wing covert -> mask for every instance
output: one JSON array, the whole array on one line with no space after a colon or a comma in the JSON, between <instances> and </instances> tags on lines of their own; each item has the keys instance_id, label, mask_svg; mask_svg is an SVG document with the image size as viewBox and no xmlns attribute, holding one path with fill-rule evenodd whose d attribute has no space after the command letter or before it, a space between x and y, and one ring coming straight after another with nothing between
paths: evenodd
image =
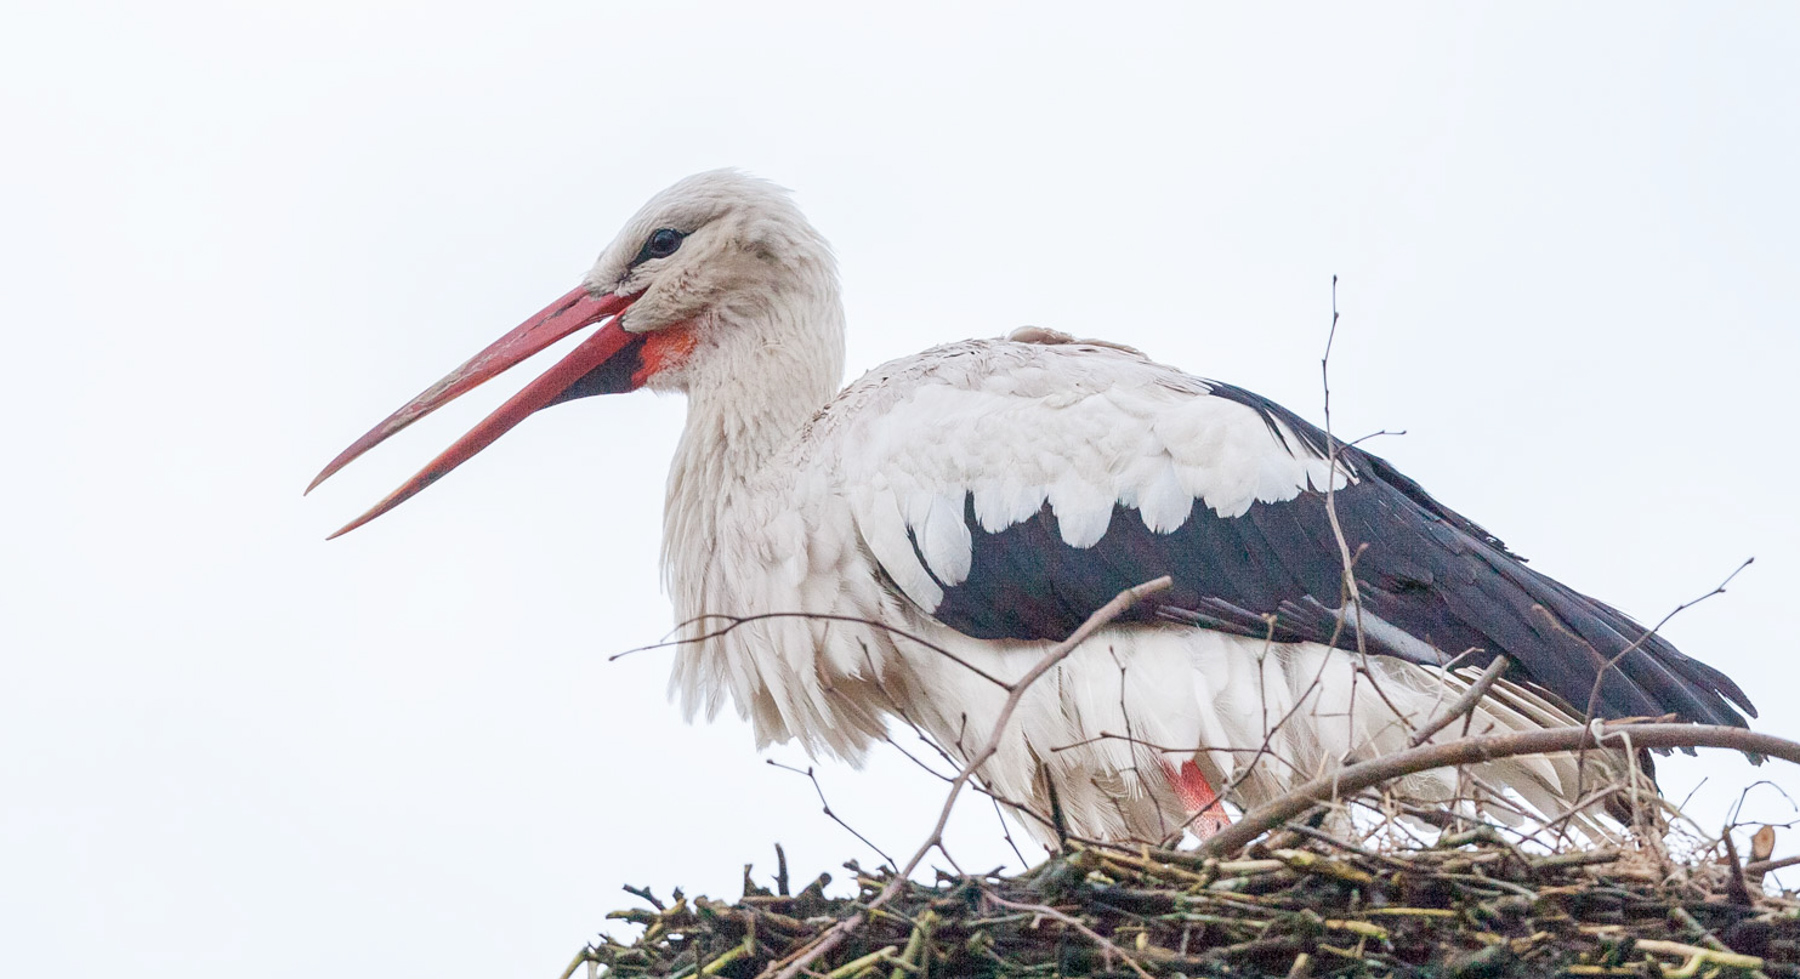
<instances>
[{"instance_id":1,"label":"wing covert","mask_svg":"<svg viewBox=\"0 0 1800 979\"><path fill-rule=\"evenodd\" d=\"M1755 714L1739 687L1617 611L1528 568L1493 535L1441 504L1384 460L1348 446L1341 452L1334 503L1355 563L1361 609L1344 617L1339 553L1324 489L1333 476L1324 432L1284 408L1239 388L1203 381L1113 349L993 343L988 349L922 368L883 411L861 411L848 429L843 477L850 489L856 521L870 552L905 596L938 621L978 639L1061 639L1122 589L1168 573L1176 583L1157 605L1133 610L1136 621L1165 620L1283 642L1336 643L1362 649L1418 662L1484 664L1501 652L1513 659L1517 678L1533 683L1581 710L1599 676L1601 716L1676 714L1706 723L1743 724L1732 703Z\"/></svg>"}]
</instances>

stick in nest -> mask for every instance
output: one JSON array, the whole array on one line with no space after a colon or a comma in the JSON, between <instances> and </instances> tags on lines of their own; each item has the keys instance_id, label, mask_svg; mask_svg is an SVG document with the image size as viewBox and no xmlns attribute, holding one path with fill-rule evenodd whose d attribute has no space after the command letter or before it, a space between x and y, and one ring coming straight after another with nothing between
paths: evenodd
<instances>
[{"instance_id":1,"label":"stick in nest","mask_svg":"<svg viewBox=\"0 0 1800 979\"><path fill-rule=\"evenodd\" d=\"M1396 778L1436 768L1484 762L1513 756L1586 750L1609 742L1624 742L1633 749L1716 747L1763 754L1800 764L1800 743L1736 727L1684 724L1608 724L1597 722L1590 726L1569 727L1466 738L1439 744L1427 745L1350 766L1309 782L1251 811L1204 843L1201 851L1213 856L1233 852L1316 805L1350 797L1374 786Z\"/></svg>"}]
</instances>

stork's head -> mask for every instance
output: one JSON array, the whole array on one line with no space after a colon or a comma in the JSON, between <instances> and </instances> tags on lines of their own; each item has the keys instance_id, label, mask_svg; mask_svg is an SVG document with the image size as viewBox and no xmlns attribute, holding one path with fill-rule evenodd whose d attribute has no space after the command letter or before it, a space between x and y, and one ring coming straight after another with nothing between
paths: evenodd
<instances>
[{"instance_id":1,"label":"stork's head","mask_svg":"<svg viewBox=\"0 0 1800 979\"><path fill-rule=\"evenodd\" d=\"M828 246L778 185L734 171L720 170L690 176L655 196L628 222L579 285L437 382L349 446L314 479L308 491L358 456L430 412L579 329L601 322L600 328L392 494L332 536L357 528L424 489L537 410L576 398L650 388L687 391L711 389L746 370L769 370L767 350L793 351L830 385L842 372L842 326L833 261Z\"/></svg>"}]
</instances>

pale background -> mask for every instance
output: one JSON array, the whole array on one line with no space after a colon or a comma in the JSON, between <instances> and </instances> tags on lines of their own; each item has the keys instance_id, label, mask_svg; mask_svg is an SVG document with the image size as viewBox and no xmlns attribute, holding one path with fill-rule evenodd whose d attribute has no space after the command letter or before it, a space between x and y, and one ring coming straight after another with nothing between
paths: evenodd
<instances>
[{"instance_id":1,"label":"pale background","mask_svg":"<svg viewBox=\"0 0 1800 979\"><path fill-rule=\"evenodd\" d=\"M854 372L934 343L1034 324L1111 338L1274 397L1316 419L1331 274L1342 276L1334 391L1338 431L1408 430L1373 447L1554 575L1649 620L1709 589L1748 555L1759 559L1730 589L1668 625L1678 645L1737 676L1764 708L1763 731L1800 736L1792 598L1800 586L1793 395L1800 246L1800 8L1782 4L1402 6L906 5L334 3L13 3L0 38L0 280L7 320L0 643L0 970L10 975L552 977L637 883L733 896L739 867L786 843L798 878L871 854L822 816L804 779L762 765L737 721L689 728L662 698L667 655L607 656L659 637L670 621L655 569L663 475L684 406L648 395L585 401L538 416L414 502L343 541L322 542L524 380L531 367L396 439L304 501L299 489L339 448L439 375L566 289L644 197L692 170L734 164L789 185L837 249L844 271ZM867 771L821 768L834 808L892 853L910 852L938 807L939 787L889 758ZM1667 764L1665 782L1715 827L1753 774L1734 755ZM970 805L952 840L965 867L1014 862L988 809ZM1794 806L1761 787L1749 809L1785 821ZM1774 763L1757 774L1800 790L1795 770Z\"/></svg>"}]
</instances>

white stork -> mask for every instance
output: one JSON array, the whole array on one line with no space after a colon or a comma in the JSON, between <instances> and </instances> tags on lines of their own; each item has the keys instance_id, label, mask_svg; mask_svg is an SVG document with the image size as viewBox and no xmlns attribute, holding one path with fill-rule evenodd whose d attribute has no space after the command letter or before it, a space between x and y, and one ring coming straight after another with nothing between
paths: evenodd
<instances>
[{"instance_id":1,"label":"white stork","mask_svg":"<svg viewBox=\"0 0 1800 979\"><path fill-rule=\"evenodd\" d=\"M964 756L984 743L1006 694L991 678L1015 679L1122 588L1171 574L1175 587L1097 634L1028 691L998 752L979 773L988 790L1042 816L1054 787L1068 831L1087 838L1160 840L1191 824L1203 834L1224 820L1214 793L1241 807L1349 760L1392 752L1447 703L1456 681L1445 665L1483 666L1503 652L1512 662L1507 679L1474 715L1477 732L1571 723L1595 691L1602 717L1674 714L1691 721L1739 725L1753 706L1735 683L1609 607L1528 568L1495 537L1441 504L1379 457L1345 446L1334 468L1322 430L1253 393L1157 364L1129 347L1036 331L946 345L882 365L842 391L844 318L832 252L780 187L730 170L691 176L651 199L604 251L580 285L401 408L327 465L313 485L404 426L582 326L603 326L342 534L385 512L450 471L534 411L569 399L648 388L686 393L690 408L668 480L662 558L681 638L670 686L688 715L714 716L727 701L752 722L760 746L797 739L809 750L857 761L897 718ZM1578 773L1568 758L1489 762L1477 774L1548 813L1576 797ZM1361 610L1343 615L1340 547L1326 514L1328 485L1354 564ZM1443 800L1460 790L1451 775L1420 775L1407 790Z\"/></svg>"}]
</instances>

